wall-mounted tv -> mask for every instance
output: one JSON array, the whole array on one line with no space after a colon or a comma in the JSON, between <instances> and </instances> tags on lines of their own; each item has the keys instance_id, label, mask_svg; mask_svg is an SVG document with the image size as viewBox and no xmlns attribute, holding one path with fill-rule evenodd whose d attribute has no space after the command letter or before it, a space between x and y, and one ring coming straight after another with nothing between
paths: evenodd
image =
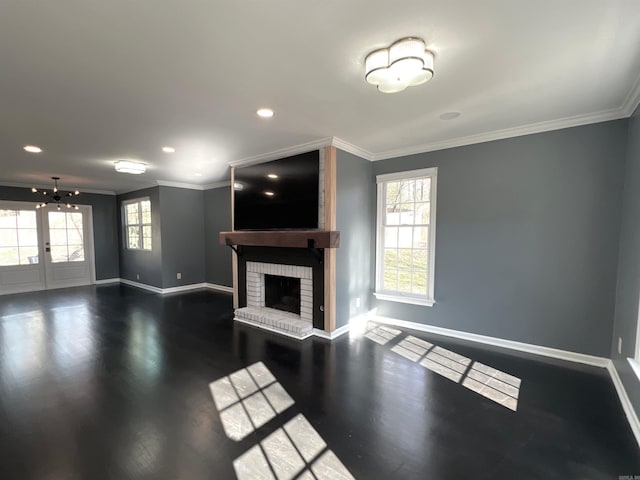
<instances>
[{"instance_id":1,"label":"wall-mounted tv","mask_svg":"<svg viewBox=\"0 0 640 480\"><path fill-rule=\"evenodd\" d=\"M234 230L275 230L298 229L318 229L319 188L319 151L311 152L251 166L236 168L234 176Z\"/></svg>"}]
</instances>

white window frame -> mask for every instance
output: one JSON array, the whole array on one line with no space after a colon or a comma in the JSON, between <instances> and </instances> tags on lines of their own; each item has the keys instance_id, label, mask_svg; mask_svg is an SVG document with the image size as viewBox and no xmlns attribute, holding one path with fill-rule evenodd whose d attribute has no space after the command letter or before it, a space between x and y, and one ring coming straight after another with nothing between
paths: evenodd
<instances>
[{"instance_id":1,"label":"white window frame","mask_svg":"<svg viewBox=\"0 0 640 480\"><path fill-rule=\"evenodd\" d=\"M129 237L128 226L139 226L140 237L141 245L144 245L143 236L143 227L147 226L151 227L152 233L154 228L152 223L142 223L142 213L141 202L147 201L151 202L149 197L144 197L123 201L122 204L123 226L124 231L125 249L135 251L151 252L153 249L153 239L152 241L152 245L150 249L146 249L142 247L138 248L129 247ZM139 203L138 214L138 223L129 225L126 206L134 203Z\"/></svg>"},{"instance_id":2,"label":"white window frame","mask_svg":"<svg viewBox=\"0 0 640 480\"><path fill-rule=\"evenodd\" d=\"M431 306L435 305L434 290L436 231L437 167L386 174L376 176L377 190L377 214L376 237L376 288L374 294L377 299L426 306ZM384 222L385 208L385 192L384 185L388 182L419 179L427 177L431 177L430 200L430 216L429 231L427 296L393 291L384 291L383 286Z\"/></svg>"}]
</instances>

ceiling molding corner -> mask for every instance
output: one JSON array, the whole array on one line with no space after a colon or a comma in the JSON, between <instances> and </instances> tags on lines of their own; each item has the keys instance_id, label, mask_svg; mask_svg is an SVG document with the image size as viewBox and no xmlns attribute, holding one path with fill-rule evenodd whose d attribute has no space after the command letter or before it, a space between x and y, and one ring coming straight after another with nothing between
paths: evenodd
<instances>
[{"instance_id":1,"label":"ceiling molding corner","mask_svg":"<svg viewBox=\"0 0 640 480\"><path fill-rule=\"evenodd\" d=\"M41 189L51 189L51 184L46 185L44 184L33 184L29 185L20 183L8 182L0 182L0 186L7 187L26 188L30 189L34 187ZM105 195L116 195L115 191L106 190L86 189L78 186L79 193L87 193ZM76 190L73 188L69 189L65 188L60 189L65 191Z\"/></svg>"},{"instance_id":2,"label":"ceiling molding corner","mask_svg":"<svg viewBox=\"0 0 640 480\"><path fill-rule=\"evenodd\" d=\"M627 117L631 116L635 111L640 103L640 75L639 75L631 90L629 92L621 108L625 113Z\"/></svg>"},{"instance_id":3,"label":"ceiling molding corner","mask_svg":"<svg viewBox=\"0 0 640 480\"><path fill-rule=\"evenodd\" d=\"M337 137L332 137L331 141L331 145L337 148L346 152L367 160L372 162L375 158L375 154L353 144L345 141Z\"/></svg>"},{"instance_id":4,"label":"ceiling molding corner","mask_svg":"<svg viewBox=\"0 0 640 480\"><path fill-rule=\"evenodd\" d=\"M161 186L179 188L197 190L203 190L205 189L203 185L187 183L169 181L161 180L157 180L156 182L158 186Z\"/></svg>"},{"instance_id":5,"label":"ceiling molding corner","mask_svg":"<svg viewBox=\"0 0 640 480\"><path fill-rule=\"evenodd\" d=\"M374 161L382 160L429 152L505 139L584 125L629 117L622 108L618 108L594 113L563 118L489 132L424 144L386 151L374 154Z\"/></svg>"},{"instance_id":6,"label":"ceiling molding corner","mask_svg":"<svg viewBox=\"0 0 640 480\"><path fill-rule=\"evenodd\" d=\"M262 154L228 162L228 165L232 167L241 167L248 166L299 154L319 149L332 144L333 137L326 137L321 139L269 152Z\"/></svg>"},{"instance_id":7,"label":"ceiling molding corner","mask_svg":"<svg viewBox=\"0 0 640 480\"><path fill-rule=\"evenodd\" d=\"M140 185L142 186L131 187L127 187L123 189L116 190L116 195L121 195L146 189L158 187L158 186L157 182L149 182L151 183L147 183Z\"/></svg>"},{"instance_id":8,"label":"ceiling molding corner","mask_svg":"<svg viewBox=\"0 0 640 480\"><path fill-rule=\"evenodd\" d=\"M230 179L226 181L223 181L211 183L209 184L203 185L203 190L207 190L226 187L230 187L231 185Z\"/></svg>"}]
</instances>

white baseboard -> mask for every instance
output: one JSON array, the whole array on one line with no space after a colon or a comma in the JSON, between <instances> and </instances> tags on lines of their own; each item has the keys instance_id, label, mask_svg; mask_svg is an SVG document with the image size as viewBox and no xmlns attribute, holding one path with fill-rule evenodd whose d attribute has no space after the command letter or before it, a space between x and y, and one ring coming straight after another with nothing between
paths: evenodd
<instances>
[{"instance_id":1,"label":"white baseboard","mask_svg":"<svg viewBox=\"0 0 640 480\"><path fill-rule=\"evenodd\" d=\"M167 294L178 293L198 289L202 289L207 288L207 283L198 283L196 284L192 284L167 288L163 288L161 294Z\"/></svg>"},{"instance_id":2,"label":"white baseboard","mask_svg":"<svg viewBox=\"0 0 640 480\"><path fill-rule=\"evenodd\" d=\"M121 279L119 278L110 278L108 279L96 280L95 283L97 285L102 285L106 284L119 283Z\"/></svg>"},{"instance_id":3,"label":"white baseboard","mask_svg":"<svg viewBox=\"0 0 640 480\"><path fill-rule=\"evenodd\" d=\"M165 288L161 288L154 286L133 281L126 279L120 278L119 281L124 284L135 287L147 290L156 293L163 295L188 291L192 290L199 289L207 288L207 284L203 283L193 284L181 286Z\"/></svg>"},{"instance_id":4,"label":"white baseboard","mask_svg":"<svg viewBox=\"0 0 640 480\"><path fill-rule=\"evenodd\" d=\"M612 360L609 359L606 367L611 377L626 416L638 444L640 447L640 422L633 406L629 398Z\"/></svg>"},{"instance_id":5,"label":"white baseboard","mask_svg":"<svg viewBox=\"0 0 640 480\"><path fill-rule=\"evenodd\" d=\"M606 368L610 360L606 358L531 344L471 333L439 327L374 315L367 317L372 321L394 325L402 327L426 332L480 343L504 348L563 360L604 368Z\"/></svg>"},{"instance_id":6,"label":"white baseboard","mask_svg":"<svg viewBox=\"0 0 640 480\"><path fill-rule=\"evenodd\" d=\"M376 315L371 311L367 318L372 321L426 332L504 348L588 365L606 368L610 375L630 426L638 444L640 447L640 421L627 394L623 384L611 359L541 346L465 332L400 320Z\"/></svg>"},{"instance_id":7,"label":"white baseboard","mask_svg":"<svg viewBox=\"0 0 640 480\"><path fill-rule=\"evenodd\" d=\"M331 332L327 332L323 330L314 328L313 331L313 335L324 339L333 340L343 335L344 334L349 332L350 328L350 323L343 326L338 328Z\"/></svg>"},{"instance_id":8,"label":"white baseboard","mask_svg":"<svg viewBox=\"0 0 640 480\"><path fill-rule=\"evenodd\" d=\"M162 294L162 289L158 287L137 282L122 278L120 278L120 283L149 291L156 293Z\"/></svg>"},{"instance_id":9,"label":"white baseboard","mask_svg":"<svg viewBox=\"0 0 640 480\"><path fill-rule=\"evenodd\" d=\"M209 283L205 283L206 288L222 292L228 293L232 293L234 292L233 287L226 286L222 285Z\"/></svg>"}]
</instances>

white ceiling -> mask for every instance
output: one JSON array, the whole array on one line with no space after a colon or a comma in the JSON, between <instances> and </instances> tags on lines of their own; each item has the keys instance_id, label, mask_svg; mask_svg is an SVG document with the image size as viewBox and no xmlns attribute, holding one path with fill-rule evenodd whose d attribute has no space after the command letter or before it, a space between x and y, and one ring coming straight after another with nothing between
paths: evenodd
<instances>
[{"instance_id":1,"label":"white ceiling","mask_svg":"<svg viewBox=\"0 0 640 480\"><path fill-rule=\"evenodd\" d=\"M208 0L3 0L0 9L0 184L47 184L50 175L62 176L62 187L124 191L164 181L206 185L228 179L228 163L333 136L364 150L363 155L373 159L629 116L640 98L640 3L636 0L482 0L402 0L394 2L374 0L247 0L223 2ZM365 54L408 35L421 36L436 54L434 80L392 95L381 94L363 80ZM136 176L115 173L112 162L120 158L138 159L148 164L147 174ZM277 111L271 120L259 119L254 112L265 105ZM25 144L40 145L45 152L35 155L21 151ZM438 116L449 111L463 112L456 120L443 121ZM162 145L176 146L176 154L161 153Z\"/></svg>"}]
</instances>

